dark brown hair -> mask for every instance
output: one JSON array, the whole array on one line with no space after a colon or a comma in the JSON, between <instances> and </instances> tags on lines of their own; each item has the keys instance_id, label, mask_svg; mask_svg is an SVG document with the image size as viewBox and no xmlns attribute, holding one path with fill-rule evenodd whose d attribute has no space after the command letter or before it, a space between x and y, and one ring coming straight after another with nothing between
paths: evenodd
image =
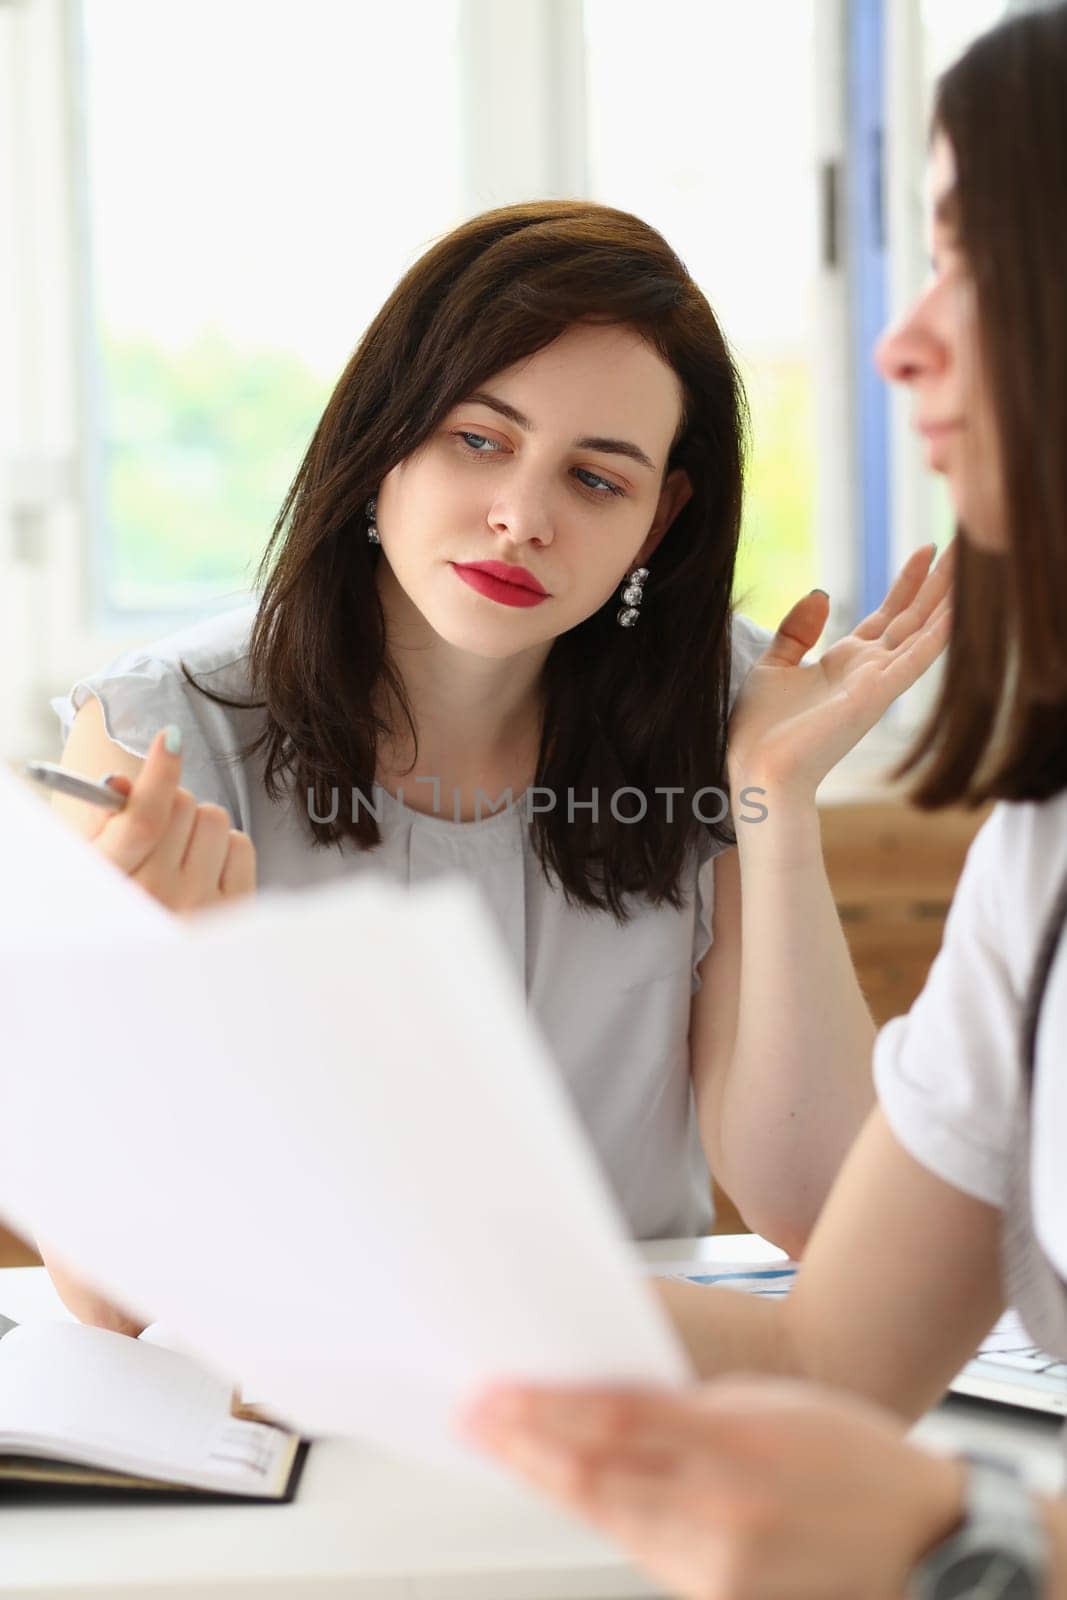
<instances>
[{"instance_id":1,"label":"dark brown hair","mask_svg":"<svg viewBox=\"0 0 1067 1600\"><path fill-rule=\"evenodd\" d=\"M977 40L939 81L931 126L946 135L955 155L959 239L974 282L980 334L979 365L990 395L997 434L1007 523L1007 549L994 555L968 544L964 527L957 551L952 635L938 704L899 773L921 770L915 801L928 808L963 801L1044 799L1067 786L1067 6L1062 4L1009 19Z\"/></svg>"},{"instance_id":2,"label":"dark brown hair","mask_svg":"<svg viewBox=\"0 0 1067 1600\"><path fill-rule=\"evenodd\" d=\"M388 731L372 708L373 691L383 685L418 737L401 683L391 665L373 568L380 555L368 542L365 504L389 471L419 448L451 408L493 374L536 352L582 320L630 326L647 339L681 379L685 409L665 470L685 468L694 491L654 553L638 626L617 627L618 598L554 641L543 672L543 729L535 782L559 796L555 809L531 817L531 834L544 870L554 869L568 898L627 917L621 895L634 892L678 906L686 851L703 830L728 840L728 823L704 824L692 802L701 788L725 785L732 590L742 497L744 400L737 372L708 302L659 233L627 212L583 201L546 201L498 208L470 220L432 246L402 278L364 335L332 394L280 512L260 570L262 596L251 638L251 688L267 712L264 730L250 748L265 750L265 784L270 798L309 796L308 825L315 843L373 847L381 835L369 808L331 805L332 794L372 796L378 742ZM642 790L649 805L643 822L618 823L606 799L625 785ZM654 790L675 787L674 822ZM598 791L599 821L579 805ZM569 789L575 797L574 821L560 801Z\"/></svg>"}]
</instances>

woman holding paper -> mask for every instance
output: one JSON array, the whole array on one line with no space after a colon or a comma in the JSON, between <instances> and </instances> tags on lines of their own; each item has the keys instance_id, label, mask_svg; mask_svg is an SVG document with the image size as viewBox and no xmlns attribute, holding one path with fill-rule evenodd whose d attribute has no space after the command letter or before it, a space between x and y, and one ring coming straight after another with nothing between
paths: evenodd
<instances>
[{"instance_id":1,"label":"woman holding paper","mask_svg":"<svg viewBox=\"0 0 1067 1600\"><path fill-rule=\"evenodd\" d=\"M408 885L456 870L477 883L635 1237L702 1233L711 1223L708 1165L758 1229L795 1251L801 1248L840 1162L869 1106L872 1022L857 985L822 865L814 789L825 774L938 655L947 637L949 564L923 548L908 561L881 609L809 667L800 663L825 628L829 600L818 590L798 601L773 639L730 610L742 494L743 400L730 353L704 296L659 234L630 214L580 201L545 201L489 211L442 239L407 273L365 334L328 405L276 524L258 609L217 618L85 678L59 707L68 734L64 764L90 776L107 770L135 781L157 727L180 728L184 782L201 803L220 806L255 846L260 887L300 887L376 867ZM124 866L129 860L128 819L91 813L80 822ZM183 859L158 812L165 871L138 837L163 899ZM353 969L370 930L353 929ZM156 781L166 752L149 757Z\"/></svg>"},{"instance_id":2,"label":"woman holding paper","mask_svg":"<svg viewBox=\"0 0 1067 1600\"><path fill-rule=\"evenodd\" d=\"M472 1415L477 1436L545 1488L617 1536L674 1591L690 1597L914 1596L1067 1597L1067 1500L1034 1499L991 1466L936 1458L906 1442L900 1423L936 1401L1008 1303L1017 1306L1034 1341L1067 1363L1067 1072L1067 939L1067 452L1067 5L1014 18L976 42L939 84L930 159L933 275L921 297L878 347L882 373L906 387L931 468L945 476L961 526L953 630L942 700L907 769L923 763L919 803L1001 800L972 847L948 922L943 947L913 1012L884 1028L874 1053L879 1102L834 1187L788 1301L775 1303L674 1282L664 1291L702 1374L761 1368L777 1380L727 1379L687 1395L505 1389ZM794 1381L797 1377L854 1390L853 1399Z\"/></svg>"}]
</instances>

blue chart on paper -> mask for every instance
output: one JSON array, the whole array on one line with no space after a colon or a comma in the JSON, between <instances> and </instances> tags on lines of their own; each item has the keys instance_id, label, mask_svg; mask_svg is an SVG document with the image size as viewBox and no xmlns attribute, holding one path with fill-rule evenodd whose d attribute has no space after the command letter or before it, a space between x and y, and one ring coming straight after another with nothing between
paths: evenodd
<instances>
[{"instance_id":1,"label":"blue chart on paper","mask_svg":"<svg viewBox=\"0 0 1067 1600\"><path fill-rule=\"evenodd\" d=\"M792 1265L754 1269L746 1268L728 1271L704 1272L686 1272L680 1275L692 1282L703 1285L716 1285L736 1288L759 1294L765 1297L780 1297L788 1293L796 1274L796 1267Z\"/></svg>"}]
</instances>

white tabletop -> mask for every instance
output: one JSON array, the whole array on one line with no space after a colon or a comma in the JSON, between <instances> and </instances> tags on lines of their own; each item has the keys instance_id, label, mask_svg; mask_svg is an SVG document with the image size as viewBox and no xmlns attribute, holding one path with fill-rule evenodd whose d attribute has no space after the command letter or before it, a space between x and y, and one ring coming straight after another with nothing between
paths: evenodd
<instances>
[{"instance_id":1,"label":"white tabletop","mask_svg":"<svg viewBox=\"0 0 1067 1600\"><path fill-rule=\"evenodd\" d=\"M173 1600L193 1593L202 1600L242 1600L253 1595L273 1600L350 1596L365 1600L603 1600L656 1596L660 1592L631 1568L612 1547L510 1481L448 1475L353 1444L325 1440L312 1446L296 1501L292 1505L95 1505L0 1504L0 1595L38 1600L106 1595L109 1600ZM926 1441L947 1448L991 1448L1021 1461L1035 1486L1058 1489L1061 1464L1056 1422L955 1400L924 1419L916 1432ZM0 1311L20 1321L65 1315L43 1269L0 1269ZM754 1260L779 1258L781 1252L747 1235L665 1242L645 1248L650 1259Z\"/></svg>"}]
</instances>

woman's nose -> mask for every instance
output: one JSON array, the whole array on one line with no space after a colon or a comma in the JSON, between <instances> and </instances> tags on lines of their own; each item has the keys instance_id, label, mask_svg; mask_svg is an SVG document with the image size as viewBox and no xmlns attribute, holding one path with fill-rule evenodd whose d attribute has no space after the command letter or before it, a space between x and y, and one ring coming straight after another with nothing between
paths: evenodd
<instances>
[{"instance_id":1,"label":"woman's nose","mask_svg":"<svg viewBox=\"0 0 1067 1600\"><path fill-rule=\"evenodd\" d=\"M514 481L509 485L501 488L489 509L487 519L494 532L507 535L516 543L536 542L542 544L551 543L553 536L553 526L548 494L533 484Z\"/></svg>"},{"instance_id":2,"label":"woman's nose","mask_svg":"<svg viewBox=\"0 0 1067 1600\"><path fill-rule=\"evenodd\" d=\"M908 383L929 369L936 359L936 347L928 331L922 324L921 303L910 308L902 318L885 330L875 347L874 358L877 369L888 382Z\"/></svg>"}]
</instances>

